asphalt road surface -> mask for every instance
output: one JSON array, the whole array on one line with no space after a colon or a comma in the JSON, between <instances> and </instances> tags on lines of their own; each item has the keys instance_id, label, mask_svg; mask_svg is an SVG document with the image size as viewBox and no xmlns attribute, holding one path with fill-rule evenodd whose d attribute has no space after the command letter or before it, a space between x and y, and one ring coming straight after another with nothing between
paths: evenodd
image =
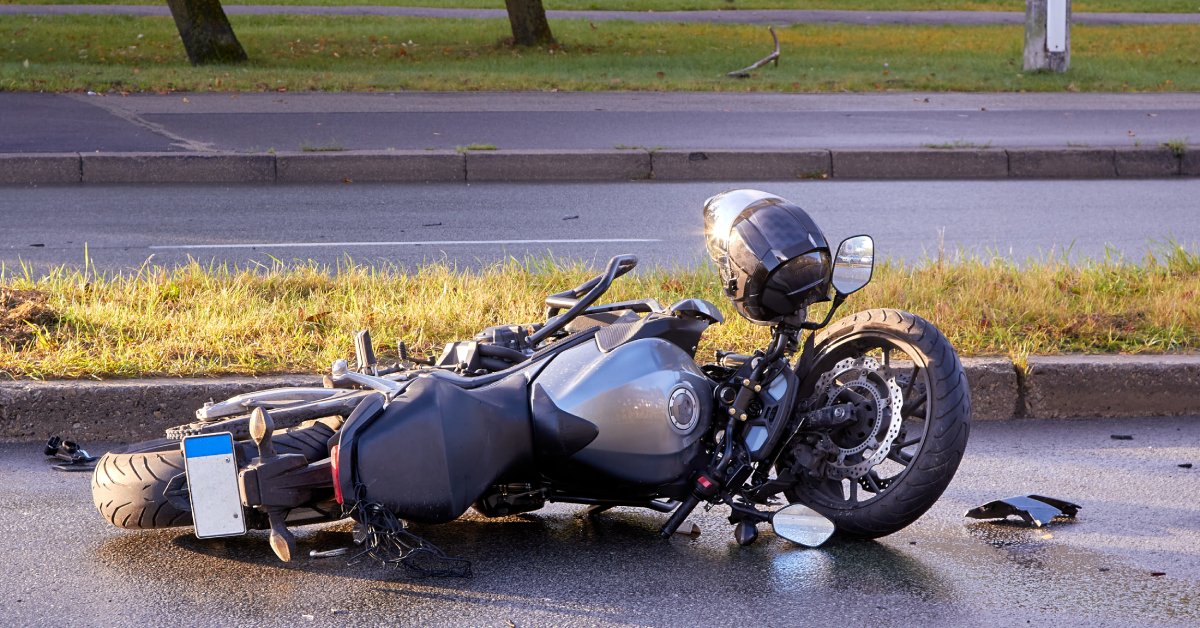
<instances>
[{"instance_id":1,"label":"asphalt road surface","mask_svg":"<svg viewBox=\"0 0 1200 628\"><path fill-rule=\"evenodd\" d=\"M947 94L925 93L864 94L577 93L448 93L350 94L294 93L111 95L0 93L0 153L47 152L222 150L226 151L373 150L451 149L472 144L490 144L502 149L752 149L917 148L940 145L1066 148L1070 146L1153 147L1168 141L1200 138L1200 94Z\"/></svg>"},{"instance_id":2,"label":"asphalt road surface","mask_svg":"<svg viewBox=\"0 0 1200 628\"><path fill-rule=\"evenodd\" d=\"M413 528L450 554L471 560L474 576L469 579L417 579L367 563L348 565L346 558L308 559L309 550L329 550L350 544L347 524L307 527L299 535L300 558L289 565L276 562L261 531L230 539L197 540L188 528L141 532L110 529L91 505L89 475L51 471L36 443L0 443L0 556L0 609L8 626L257 625L589 626L604 625L985 625L1196 626L1200 621L1200 504L1196 499L1200 470L1177 465L1200 465L1200 416L1171 419L984 422L975 424L961 470L934 508L909 528L876 542L833 542L817 550L795 547L764 530L754 546L738 548L721 508L692 516L702 535L661 541L654 534L666 515L624 508L590 520L579 517L581 506L559 505L524 515L488 521L472 514L451 524ZM979 522L961 517L967 509L993 499L1029 492L1063 498L1083 505L1078 518L1035 530L1016 523ZM83 443L94 454L106 449L100 444ZM1112 434L1132 435L1132 440L1113 440Z\"/></svg>"},{"instance_id":3,"label":"asphalt road surface","mask_svg":"<svg viewBox=\"0 0 1200 628\"><path fill-rule=\"evenodd\" d=\"M38 273L53 265L82 265L85 253L100 270L129 270L147 262L172 265L194 260L241 265L312 260L332 265L349 257L358 263L411 265L442 259L466 268L514 258L554 256L601 262L615 254L634 253L649 265L692 265L704 262L701 207L707 196L740 184L634 182L593 184L492 184L269 186L73 186L0 190L0 262L11 274L27 263ZM1138 260L1171 239L1192 250L1200 249L1200 180L884 182L752 182L740 186L769 190L808 209L832 243L863 232L876 236L878 257L913 262L939 254L995 255L1021 262L1032 257L1100 258L1110 253Z\"/></svg>"}]
</instances>

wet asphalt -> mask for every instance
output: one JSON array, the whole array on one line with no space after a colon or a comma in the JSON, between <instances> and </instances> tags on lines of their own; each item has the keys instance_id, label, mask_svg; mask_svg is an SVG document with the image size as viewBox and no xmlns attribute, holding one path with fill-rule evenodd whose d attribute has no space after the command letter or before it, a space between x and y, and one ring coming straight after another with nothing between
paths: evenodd
<instances>
[{"instance_id":1,"label":"wet asphalt","mask_svg":"<svg viewBox=\"0 0 1200 628\"><path fill-rule=\"evenodd\" d=\"M720 509L694 516L702 535L660 541L654 534L666 515L624 508L592 519L580 517L581 506L555 505L539 512L490 521L471 514L451 524L413 528L450 554L471 560L474 576L468 579L418 579L368 563L348 565L346 558L307 559L308 552L346 546L350 536L345 523L307 527L300 534L300 559L288 565L274 560L263 533L223 540L197 540L186 528L138 533L110 528L91 507L88 474L60 474L47 467L37 443L0 443L0 556L0 610L7 625L454 625L495 626L884 624L953 625L1197 625L1200 619L1200 509L1196 499L1200 470L1178 464L1200 465L1200 417L1128 420L1024 421L976 424L960 471L941 500L913 526L876 542L833 542L820 549L801 549L764 531L754 546L738 548ZM1068 499L1083 505L1078 519L1035 530L1015 523L976 522L961 517L967 509L990 499L1031 492ZM1113 440L1112 434L1132 435L1132 440ZM85 442L96 454L105 447Z\"/></svg>"}]
</instances>

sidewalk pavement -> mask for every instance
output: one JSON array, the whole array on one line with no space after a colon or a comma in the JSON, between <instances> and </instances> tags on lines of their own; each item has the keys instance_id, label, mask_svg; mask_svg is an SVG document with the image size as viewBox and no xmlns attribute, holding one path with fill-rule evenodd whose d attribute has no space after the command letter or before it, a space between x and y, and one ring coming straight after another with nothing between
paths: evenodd
<instances>
[{"instance_id":1,"label":"sidewalk pavement","mask_svg":"<svg viewBox=\"0 0 1200 628\"><path fill-rule=\"evenodd\" d=\"M803 23L837 23L867 25L890 24L956 25L1025 24L1024 12L958 11L869 11L847 10L723 10L663 11L547 10L549 20L567 20L657 22L785 25ZM458 19L508 19L505 9L456 9L425 7L360 6L226 5L223 10L230 15L300 14L309 15L365 15L403 17ZM152 16L170 16L169 8L159 5L137 5L57 4L53 5L0 5L0 14L25 14L48 15L83 14ZM1084 25L1155 24L1200 24L1200 13L1099 13L1073 12L1072 22Z\"/></svg>"},{"instance_id":2,"label":"sidewalk pavement","mask_svg":"<svg viewBox=\"0 0 1200 628\"><path fill-rule=\"evenodd\" d=\"M0 93L0 184L125 183L269 183L465 181L785 180L803 178L895 179L1088 178L1200 176L1200 151L1187 150L1187 142L1200 142L1200 93L1126 94L955 94L909 93L857 94L595 93L524 93L207 93L139 95Z\"/></svg>"},{"instance_id":3,"label":"sidewalk pavement","mask_svg":"<svg viewBox=\"0 0 1200 628\"><path fill-rule=\"evenodd\" d=\"M1018 369L1008 358L968 358L963 361L972 392L974 420L1061 419L1092 417L1126 418L1197 415L1200 411L1200 355L1168 355L1164 356L1030 356L1026 369ZM0 439L30 439L59 434L83 441L118 440L132 441L158 437L169 427L193 421L195 410L210 400L220 400L245 392L280 386L319 385L319 378L311 375L252 378L111 380L98 382L78 380L0 382Z\"/></svg>"}]
</instances>

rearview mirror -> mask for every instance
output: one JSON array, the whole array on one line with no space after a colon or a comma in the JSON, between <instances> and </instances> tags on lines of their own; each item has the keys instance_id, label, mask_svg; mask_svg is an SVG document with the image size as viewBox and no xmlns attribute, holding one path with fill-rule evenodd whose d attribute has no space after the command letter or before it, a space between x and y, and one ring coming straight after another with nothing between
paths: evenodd
<instances>
[{"instance_id":1,"label":"rearview mirror","mask_svg":"<svg viewBox=\"0 0 1200 628\"><path fill-rule=\"evenodd\" d=\"M867 235L860 235L845 239L839 246L834 262L832 274L832 284L837 293L844 296L854 293L867 285L872 277L874 252L873 239Z\"/></svg>"},{"instance_id":2,"label":"rearview mirror","mask_svg":"<svg viewBox=\"0 0 1200 628\"><path fill-rule=\"evenodd\" d=\"M795 503L778 510L772 515L771 524L776 535L780 537L801 545L812 548L820 546L831 537L835 530L833 522L821 514L802 504Z\"/></svg>"}]
</instances>

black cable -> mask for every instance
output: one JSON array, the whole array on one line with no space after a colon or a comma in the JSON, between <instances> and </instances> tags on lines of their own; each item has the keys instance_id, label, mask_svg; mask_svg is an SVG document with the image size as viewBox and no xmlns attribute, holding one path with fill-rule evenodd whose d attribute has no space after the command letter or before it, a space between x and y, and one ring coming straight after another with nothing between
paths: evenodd
<instances>
[{"instance_id":1,"label":"black cable","mask_svg":"<svg viewBox=\"0 0 1200 628\"><path fill-rule=\"evenodd\" d=\"M350 560L350 564L355 564L365 558L371 558L391 567L402 566L410 573L420 578L435 577L471 577L471 563L465 559L448 556L434 544L406 530L396 515L380 503L365 501L365 486L359 485L355 489L357 499L350 516L364 526L367 533L364 543L365 549Z\"/></svg>"}]
</instances>

